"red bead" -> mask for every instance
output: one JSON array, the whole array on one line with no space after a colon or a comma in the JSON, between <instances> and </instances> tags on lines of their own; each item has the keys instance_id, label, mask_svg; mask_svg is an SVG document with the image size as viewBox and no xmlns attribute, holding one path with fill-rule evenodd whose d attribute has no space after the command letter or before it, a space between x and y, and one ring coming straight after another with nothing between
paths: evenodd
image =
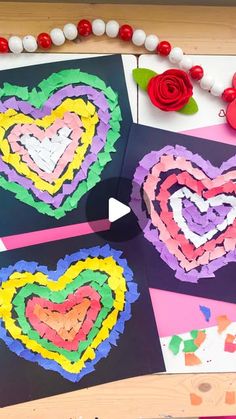
<instances>
[{"instance_id":1,"label":"red bead","mask_svg":"<svg viewBox=\"0 0 236 419\"><path fill-rule=\"evenodd\" d=\"M44 49L49 49L51 47L52 43L52 41L50 35L47 33L40 33L37 38L37 42L40 47Z\"/></svg>"},{"instance_id":2,"label":"red bead","mask_svg":"<svg viewBox=\"0 0 236 419\"><path fill-rule=\"evenodd\" d=\"M119 30L119 38L124 41L130 41L132 38L133 33L133 29L130 25L126 24L125 24L121 26Z\"/></svg>"},{"instance_id":3,"label":"red bead","mask_svg":"<svg viewBox=\"0 0 236 419\"><path fill-rule=\"evenodd\" d=\"M203 68L201 66L197 65L195 66L194 66L189 70L190 76L193 78L191 79L197 80L201 80L203 78L204 72Z\"/></svg>"},{"instance_id":4,"label":"red bead","mask_svg":"<svg viewBox=\"0 0 236 419\"><path fill-rule=\"evenodd\" d=\"M0 53L5 53L9 52L9 48L7 39L6 39L2 37L0 37Z\"/></svg>"},{"instance_id":5,"label":"red bead","mask_svg":"<svg viewBox=\"0 0 236 419\"><path fill-rule=\"evenodd\" d=\"M161 41L158 45L156 49L157 53L158 53L163 56L168 56L170 54L171 50L171 44L167 41Z\"/></svg>"},{"instance_id":6,"label":"red bead","mask_svg":"<svg viewBox=\"0 0 236 419\"><path fill-rule=\"evenodd\" d=\"M86 37L89 36L92 32L92 27L91 22L85 19L81 19L83 20L80 20L77 26L78 31L79 35Z\"/></svg>"},{"instance_id":7,"label":"red bead","mask_svg":"<svg viewBox=\"0 0 236 419\"><path fill-rule=\"evenodd\" d=\"M223 100L226 102L232 102L235 98L236 100L236 89L234 88L226 88L223 93L222 96Z\"/></svg>"}]
</instances>

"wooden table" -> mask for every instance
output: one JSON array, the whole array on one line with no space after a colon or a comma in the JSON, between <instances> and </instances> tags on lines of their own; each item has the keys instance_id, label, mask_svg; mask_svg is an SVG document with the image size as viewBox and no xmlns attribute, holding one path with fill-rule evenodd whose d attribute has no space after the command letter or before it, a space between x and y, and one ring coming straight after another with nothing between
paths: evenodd
<instances>
[{"instance_id":1,"label":"wooden table","mask_svg":"<svg viewBox=\"0 0 236 419\"><path fill-rule=\"evenodd\" d=\"M166 418L171 416L180 417L222 415L232 415L236 413L236 404L229 404L226 396L228 392L236 391L236 374L208 374L155 375L136 378L108 384L2 409L0 413L0 418L15 419L111 419ZM91 19L100 17L107 21L113 18L122 23L128 22L137 28L142 28L148 33L158 33L160 38L170 40L173 44L181 46L188 54L236 54L236 8L221 7L185 6L103 5L75 4L59 4L6 2L0 4L0 31L2 36L34 34L44 31L48 31L54 27L62 27L67 21L75 22L84 17ZM79 43L71 42L54 51L60 52L141 53L146 52L129 44L123 43L118 40L111 40L92 37ZM197 396L195 405L191 399L191 395Z\"/></svg>"}]
</instances>

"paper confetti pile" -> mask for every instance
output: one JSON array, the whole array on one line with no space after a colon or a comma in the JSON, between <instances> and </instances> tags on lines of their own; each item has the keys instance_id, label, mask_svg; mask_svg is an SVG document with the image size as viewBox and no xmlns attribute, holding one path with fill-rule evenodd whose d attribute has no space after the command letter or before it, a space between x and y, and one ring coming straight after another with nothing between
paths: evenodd
<instances>
[{"instance_id":1,"label":"paper confetti pile","mask_svg":"<svg viewBox=\"0 0 236 419\"><path fill-rule=\"evenodd\" d=\"M52 74L31 91L26 87L15 86L5 82L0 92L0 186L14 193L17 199L34 207L40 212L60 219L69 211L76 208L81 197L100 180L103 169L111 159L111 153L115 151L115 144L120 136L120 127L121 115L117 94L99 78L76 69L71 69Z\"/></svg>"},{"instance_id":2,"label":"paper confetti pile","mask_svg":"<svg viewBox=\"0 0 236 419\"><path fill-rule=\"evenodd\" d=\"M188 366L198 365L201 364L201 360L199 358L195 353L206 339L206 334L205 330L194 330L190 332L190 334L191 338L187 340L182 339L182 337L177 335L172 336L172 337L169 343L169 348L174 355L177 355L180 351L183 344L183 350L185 357L185 365Z\"/></svg>"},{"instance_id":3,"label":"paper confetti pile","mask_svg":"<svg viewBox=\"0 0 236 419\"><path fill-rule=\"evenodd\" d=\"M12 351L24 359L37 363L46 369L56 371L67 379L75 382L80 380L83 376L93 371L95 366L100 359L107 357L113 345L117 344L118 337L124 332L125 322L131 318L131 304L138 299L137 285L133 281L133 275L127 264L126 260L121 258L121 252L112 249L106 244L104 247L96 247L82 250L59 261L56 271L50 271L34 262L21 261L0 271L1 284L0 291L0 337Z\"/></svg>"},{"instance_id":4,"label":"paper confetti pile","mask_svg":"<svg viewBox=\"0 0 236 419\"><path fill-rule=\"evenodd\" d=\"M214 272L221 267L236 260L236 201L235 170L236 160L235 156L222 164L220 168L213 167L210 162L205 160L197 154L192 153L182 146L176 145L175 147L167 146L159 151L152 151L141 160L135 172L131 201L131 206L137 217L146 239L152 243L160 254L161 258L175 271L175 275L179 280L197 283L199 278L214 277Z\"/></svg>"}]
</instances>

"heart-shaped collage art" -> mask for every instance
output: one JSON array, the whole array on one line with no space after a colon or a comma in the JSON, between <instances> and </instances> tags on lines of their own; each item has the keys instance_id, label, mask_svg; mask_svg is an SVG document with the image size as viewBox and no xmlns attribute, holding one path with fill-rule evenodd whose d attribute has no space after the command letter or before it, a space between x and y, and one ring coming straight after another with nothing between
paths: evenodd
<instances>
[{"instance_id":1,"label":"heart-shaped collage art","mask_svg":"<svg viewBox=\"0 0 236 419\"><path fill-rule=\"evenodd\" d=\"M77 69L70 69L51 74L49 78L41 81L37 87L30 90L26 87L15 86L5 82L0 90L0 186L14 193L17 199L35 208L40 212L59 219L76 207L83 196L100 181L101 174L105 166L111 159L111 153L116 151L115 144L120 136L120 129L121 113L118 101L118 95L98 77L81 71Z\"/></svg>"},{"instance_id":2,"label":"heart-shaped collage art","mask_svg":"<svg viewBox=\"0 0 236 419\"><path fill-rule=\"evenodd\" d=\"M70 381L77 382L85 375L93 371L100 360L107 357L113 345L117 345L120 335L124 332L125 324L132 316L131 306L138 298L137 284L133 280L133 275L127 264L126 260L121 257L122 252L112 249L107 245L79 251L58 261L56 271L49 271L47 267L41 266L34 262L19 261L15 265L4 268L0 271L0 337L6 344L10 350L26 360L37 363L47 370L56 371Z\"/></svg>"},{"instance_id":3,"label":"heart-shaped collage art","mask_svg":"<svg viewBox=\"0 0 236 419\"><path fill-rule=\"evenodd\" d=\"M222 163L221 167L217 168L197 154L193 153L182 146L167 146L159 151L152 151L141 160L135 172L131 200L131 206L136 215L143 230L145 238L151 242L167 265L175 271L175 275L179 280L196 283L200 278L215 277L214 272L228 263L236 261L236 155Z\"/></svg>"}]
</instances>

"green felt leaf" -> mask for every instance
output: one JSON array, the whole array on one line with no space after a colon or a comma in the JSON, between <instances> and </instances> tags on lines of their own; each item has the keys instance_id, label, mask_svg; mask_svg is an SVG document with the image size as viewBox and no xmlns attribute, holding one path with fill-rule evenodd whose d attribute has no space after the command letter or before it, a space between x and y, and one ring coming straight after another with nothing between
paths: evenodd
<instances>
[{"instance_id":1,"label":"green felt leaf","mask_svg":"<svg viewBox=\"0 0 236 419\"><path fill-rule=\"evenodd\" d=\"M177 335L173 335L175 336L172 336L171 340L168 346L168 347L172 352L175 356L176 355L179 353L180 347L182 340L182 338Z\"/></svg>"},{"instance_id":2,"label":"green felt leaf","mask_svg":"<svg viewBox=\"0 0 236 419\"><path fill-rule=\"evenodd\" d=\"M141 89L146 90L147 90L148 82L149 84L150 79L157 75L157 73L149 69L145 68L138 68L133 70L133 77L135 81Z\"/></svg>"},{"instance_id":3,"label":"green felt leaf","mask_svg":"<svg viewBox=\"0 0 236 419\"><path fill-rule=\"evenodd\" d=\"M187 115L191 115L197 113L199 108L198 107L197 103L193 97L192 96L189 100L189 102L181 109L177 112L182 113Z\"/></svg>"}]
</instances>

